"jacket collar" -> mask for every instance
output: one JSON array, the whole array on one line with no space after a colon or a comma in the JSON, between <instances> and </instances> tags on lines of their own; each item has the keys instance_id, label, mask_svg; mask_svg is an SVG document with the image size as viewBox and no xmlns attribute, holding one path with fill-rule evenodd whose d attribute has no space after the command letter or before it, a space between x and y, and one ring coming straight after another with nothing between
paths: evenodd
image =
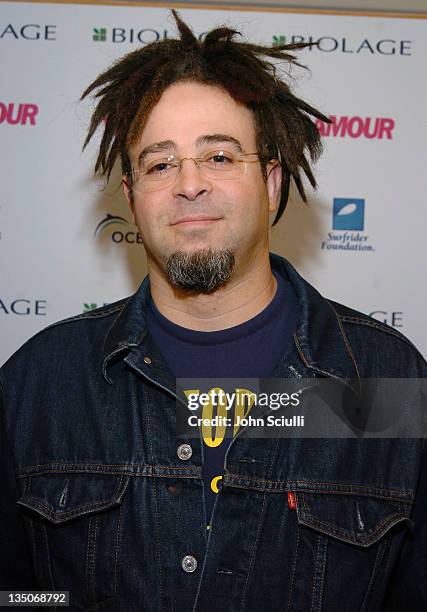
<instances>
[{"instance_id":1,"label":"jacket collar","mask_svg":"<svg viewBox=\"0 0 427 612\"><path fill-rule=\"evenodd\" d=\"M338 314L329 301L304 279L286 259L274 254L269 254L272 267L290 281L297 295L300 309L299 321L294 337L295 345L301 359L306 367L316 373L338 379L353 389L356 393L360 392L360 379L359 370L341 321Z\"/></svg>"},{"instance_id":2,"label":"jacket collar","mask_svg":"<svg viewBox=\"0 0 427 612\"><path fill-rule=\"evenodd\" d=\"M307 369L318 374L335 378L352 388L355 392L359 391L360 379L357 365L338 314L328 300L322 297L319 292L300 276L293 266L286 259L274 254L270 254L271 267L291 283L297 295L300 309L299 322L294 337L295 346L300 360ZM103 358L103 374L108 382L112 382L108 375L108 366L114 360L127 355L132 350L144 343L144 349L148 343L152 352L159 353L148 335L146 339L146 315L150 300L150 283L147 275L137 292L125 303L124 308L115 319L105 338ZM163 362L161 370L165 370Z\"/></svg>"}]
</instances>

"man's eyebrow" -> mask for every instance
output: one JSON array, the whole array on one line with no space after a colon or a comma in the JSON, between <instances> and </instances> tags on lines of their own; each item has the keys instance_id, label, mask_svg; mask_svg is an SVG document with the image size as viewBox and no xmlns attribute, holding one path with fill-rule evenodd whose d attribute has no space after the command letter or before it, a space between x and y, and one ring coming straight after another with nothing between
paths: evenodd
<instances>
[{"instance_id":1,"label":"man's eyebrow","mask_svg":"<svg viewBox=\"0 0 427 612\"><path fill-rule=\"evenodd\" d=\"M138 162L140 162L149 154L162 152L167 151L171 149L176 149L176 143L171 140L167 140L155 143L154 143L144 148L141 152L138 157Z\"/></svg>"},{"instance_id":2,"label":"man's eyebrow","mask_svg":"<svg viewBox=\"0 0 427 612\"><path fill-rule=\"evenodd\" d=\"M206 144L230 143L234 145L240 153L243 153L243 149L240 141L231 135L223 134L212 134L210 135L203 135L197 138L196 142L196 146L200 146ZM149 145L142 150L138 157L138 164L149 154L160 153L174 149L176 150L177 146L175 142L171 140L165 140Z\"/></svg>"},{"instance_id":3,"label":"man's eyebrow","mask_svg":"<svg viewBox=\"0 0 427 612\"><path fill-rule=\"evenodd\" d=\"M232 136L225 134L214 134L210 135L205 135L201 136L197 139L196 144L198 146L205 144L209 144L228 143L234 144L240 153L243 153L243 149L240 141Z\"/></svg>"}]
</instances>

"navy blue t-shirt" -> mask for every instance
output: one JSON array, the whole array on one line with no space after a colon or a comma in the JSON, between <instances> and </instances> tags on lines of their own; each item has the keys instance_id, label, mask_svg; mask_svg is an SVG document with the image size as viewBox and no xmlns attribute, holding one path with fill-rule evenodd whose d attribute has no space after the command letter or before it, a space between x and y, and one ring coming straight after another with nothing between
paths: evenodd
<instances>
[{"instance_id":1,"label":"navy blue t-shirt","mask_svg":"<svg viewBox=\"0 0 427 612\"><path fill-rule=\"evenodd\" d=\"M262 312L244 323L224 330L207 332L191 330L175 324L161 314L151 300L147 323L149 332L158 346L173 375L177 378L264 378L270 376L275 367L284 353L296 327L298 318L298 305L297 298L291 284L276 273L277 289L274 298ZM203 454L204 458L203 473L207 523L209 524L223 469L225 455L231 439L225 436L221 443L216 447L208 446L204 441Z\"/></svg>"}]
</instances>

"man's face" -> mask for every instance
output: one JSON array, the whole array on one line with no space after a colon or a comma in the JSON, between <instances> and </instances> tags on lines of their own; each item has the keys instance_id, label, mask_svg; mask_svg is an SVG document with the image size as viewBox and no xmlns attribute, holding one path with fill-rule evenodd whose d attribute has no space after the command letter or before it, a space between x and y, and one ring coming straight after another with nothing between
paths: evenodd
<instances>
[{"instance_id":1,"label":"man's face","mask_svg":"<svg viewBox=\"0 0 427 612\"><path fill-rule=\"evenodd\" d=\"M132 214L141 234L147 254L149 267L164 273L167 260L176 253L193 254L212 250L216 252L230 252L234 255L235 269L241 271L255 262L262 253L268 252L269 212L275 212L278 203L280 184L280 169L268 163L269 178L264 182L260 161L238 165L244 170L239 178L227 179L206 177L192 160L184 160L174 184L156 187L152 192L139 189L136 175L133 195ZM238 152L238 146L245 153L257 152L254 115L248 108L235 102L229 95L219 88L192 82L180 82L168 87L151 113L140 139L129 152L133 170L140 167L138 159L147 148L163 143L144 156L144 163L171 155L178 157L199 157L215 149L226 149ZM129 202L129 190L124 187Z\"/></svg>"}]
</instances>

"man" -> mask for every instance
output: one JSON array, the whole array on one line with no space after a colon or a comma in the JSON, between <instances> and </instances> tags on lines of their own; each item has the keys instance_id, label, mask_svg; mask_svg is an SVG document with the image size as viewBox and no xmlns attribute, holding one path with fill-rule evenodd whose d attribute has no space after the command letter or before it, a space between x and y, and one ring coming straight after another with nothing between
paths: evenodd
<instances>
[{"instance_id":1,"label":"man","mask_svg":"<svg viewBox=\"0 0 427 612\"><path fill-rule=\"evenodd\" d=\"M263 56L294 62L288 47L271 49L234 41L234 32L226 28L212 30L201 44L175 12L181 39L152 44L125 57L96 79L83 95L97 91L98 101L86 143L101 124L105 125L96 168L109 175L118 155L122 162L124 191L145 246L149 274L133 297L53 325L26 343L1 369L2 535L1 588L69 591L72 610L152 611L367 610L426 610L426 496L427 490L423 439L224 438L215 446L210 438L176 439L176 378L221 378L328 379L355 394L362 378L416 378L425 375L425 362L410 342L394 329L322 297L283 259L268 253L269 214L280 217L286 205L291 177L303 195L301 171L315 184L305 152L315 159L320 151L319 135L309 115L324 119L323 115L294 96Z\"/></svg>"}]
</instances>

